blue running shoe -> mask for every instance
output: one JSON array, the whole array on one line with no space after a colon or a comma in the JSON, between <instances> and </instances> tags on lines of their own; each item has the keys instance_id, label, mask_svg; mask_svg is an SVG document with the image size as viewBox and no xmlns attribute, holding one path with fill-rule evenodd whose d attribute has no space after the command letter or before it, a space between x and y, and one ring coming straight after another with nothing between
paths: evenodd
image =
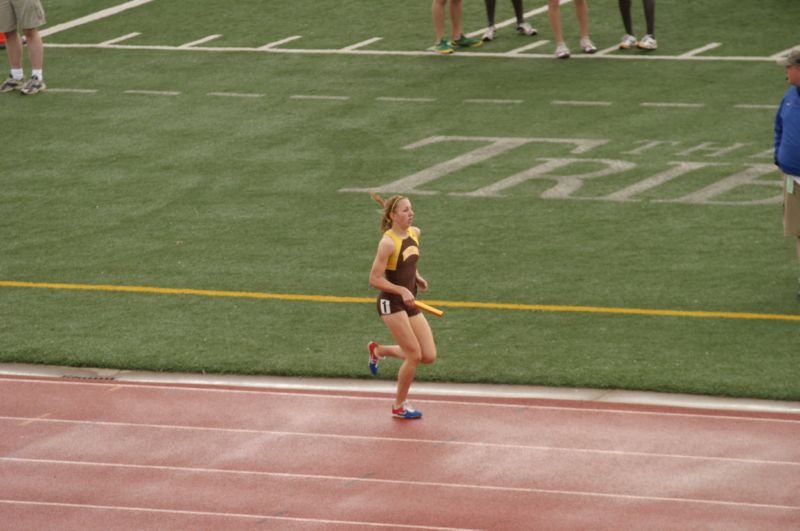
<instances>
[{"instance_id":1,"label":"blue running shoe","mask_svg":"<svg viewBox=\"0 0 800 531\"><path fill-rule=\"evenodd\" d=\"M413 419L419 419L422 417L422 413L413 409L408 403L409 402L405 402L398 408L393 407L392 411L392 415L397 418L412 420Z\"/></svg>"},{"instance_id":2,"label":"blue running shoe","mask_svg":"<svg viewBox=\"0 0 800 531\"><path fill-rule=\"evenodd\" d=\"M377 375L378 371L378 365L381 359L376 353L376 351L379 346L379 344L373 341L368 343L369 359L369 369L372 375Z\"/></svg>"}]
</instances>

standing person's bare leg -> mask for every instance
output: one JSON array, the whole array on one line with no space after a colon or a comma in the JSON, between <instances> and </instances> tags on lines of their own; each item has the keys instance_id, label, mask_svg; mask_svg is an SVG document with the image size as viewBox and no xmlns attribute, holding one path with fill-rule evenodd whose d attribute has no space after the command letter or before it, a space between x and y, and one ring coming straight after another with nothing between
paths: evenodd
<instances>
[{"instance_id":1,"label":"standing person's bare leg","mask_svg":"<svg viewBox=\"0 0 800 531\"><path fill-rule=\"evenodd\" d=\"M462 25L461 21L462 15L462 0L450 0L450 14L452 26L452 30L453 40L455 41L459 39L462 33Z\"/></svg>"}]
</instances>

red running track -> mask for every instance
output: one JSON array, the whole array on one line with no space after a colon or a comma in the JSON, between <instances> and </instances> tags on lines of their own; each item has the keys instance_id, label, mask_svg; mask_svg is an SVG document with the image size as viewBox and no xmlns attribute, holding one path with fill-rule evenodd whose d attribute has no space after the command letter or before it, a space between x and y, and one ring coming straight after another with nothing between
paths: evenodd
<instances>
[{"instance_id":1,"label":"red running track","mask_svg":"<svg viewBox=\"0 0 800 531\"><path fill-rule=\"evenodd\" d=\"M500 399L415 396L414 405L425 413L421 421L403 421L389 417L390 397L356 392L310 392L189 385L162 385L11 376L0 379L0 527L7 529L111 530L116 529L491 529L602 530L641 529L800 530L800 415L700 410L534 399Z\"/></svg>"}]
</instances>

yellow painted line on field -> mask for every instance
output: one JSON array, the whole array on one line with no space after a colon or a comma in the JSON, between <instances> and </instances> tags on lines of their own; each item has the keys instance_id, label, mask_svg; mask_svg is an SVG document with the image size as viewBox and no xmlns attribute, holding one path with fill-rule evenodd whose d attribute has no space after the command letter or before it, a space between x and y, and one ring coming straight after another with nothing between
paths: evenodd
<instances>
[{"instance_id":1,"label":"yellow painted line on field","mask_svg":"<svg viewBox=\"0 0 800 531\"><path fill-rule=\"evenodd\" d=\"M434 300L426 299L425 302L435 306L457 308L522 311L588 313L703 318L790 321L800 322L800 315L709 311L694 311L655 309L554 305L545 305ZM0 281L0 287L32 288L62 290L116 292L148 294L189 295L209 297L241 298L275 300L338 303L374 303L375 299L371 297L355 297L235 291L209 290L182 288L166 288L146 286L136 286L29 282L15 281Z\"/></svg>"},{"instance_id":2,"label":"yellow painted line on field","mask_svg":"<svg viewBox=\"0 0 800 531\"><path fill-rule=\"evenodd\" d=\"M554 305L541 305L502 303L463 302L432 300L425 300L430 304L437 306L464 308L493 309L528 311L614 314L681 317L734 319L769 320L800 321L800 315L751 313L742 312L694 311L655 309L605 307Z\"/></svg>"}]
</instances>

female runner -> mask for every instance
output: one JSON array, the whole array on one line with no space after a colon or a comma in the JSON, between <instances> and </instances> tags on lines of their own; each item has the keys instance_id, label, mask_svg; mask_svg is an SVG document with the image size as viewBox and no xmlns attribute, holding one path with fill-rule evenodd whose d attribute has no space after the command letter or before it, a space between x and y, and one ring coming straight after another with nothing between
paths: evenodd
<instances>
[{"instance_id":1,"label":"female runner","mask_svg":"<svg viewBox=\"0 0 800 531\"><path fill-rule=\"evenodd\" d=\"M420 229L412 225L414 214L410 200L404 196L396 195L385 201L373 193L373 198L381 204L383 210L381 222L382 237L370 273L369 284L380 291L377 300L378 313L396 342L396 345L380 345L375 342L368 343L369 357L369 367L373 375L377 374L379 361L386 357L394 357L403 360L398 373L396 398L392 408L392 416L403 419L421 419L422 413L412 408L406 400L419 363L430 364L436 360L437 352L431 329L425 317L414 305L418 285L425 292L428 288L428 282L417 272L417 263L420 254L419 249Z\"/></svg>"}]
</instances>

